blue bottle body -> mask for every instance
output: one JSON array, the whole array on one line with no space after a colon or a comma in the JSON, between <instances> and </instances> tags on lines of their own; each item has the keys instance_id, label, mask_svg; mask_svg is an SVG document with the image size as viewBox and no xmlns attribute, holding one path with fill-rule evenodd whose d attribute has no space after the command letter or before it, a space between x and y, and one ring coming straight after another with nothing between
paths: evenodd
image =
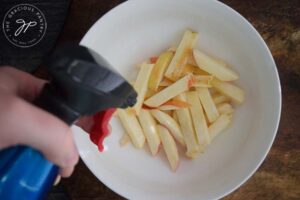
<instances>
[{"instance_id":1,"label":"blue bottle body","mask_svg":"<svg viewBox=\"0 0 300 200\"><path fill-rule=\"evenodd\" d=\"M52 163L46 160L43 155L39 152L29 147L23 146L18 146L9 148L0 151L0 200L19 200L23 199L30 200L35 200L42 199L54 182L58 173L58 167Z\"/></svg>"}]
</instances>

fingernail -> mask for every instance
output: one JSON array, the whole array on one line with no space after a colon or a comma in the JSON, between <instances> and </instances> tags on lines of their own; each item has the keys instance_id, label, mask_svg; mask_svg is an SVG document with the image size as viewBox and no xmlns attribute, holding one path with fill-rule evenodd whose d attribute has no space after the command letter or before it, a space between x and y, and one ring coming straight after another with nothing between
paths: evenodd
<instances>
[{"instance_id":1,"label":"fingernail","mask_svg":"<svg viewBox=\"0 0 300 200\"><path fill-rule=\"evenodd\" d=\"M61 177L62 176L58 175L55 180L54 184L52 185L57 186L58 185L61 179Z\"/></svg>"}]
</instances>

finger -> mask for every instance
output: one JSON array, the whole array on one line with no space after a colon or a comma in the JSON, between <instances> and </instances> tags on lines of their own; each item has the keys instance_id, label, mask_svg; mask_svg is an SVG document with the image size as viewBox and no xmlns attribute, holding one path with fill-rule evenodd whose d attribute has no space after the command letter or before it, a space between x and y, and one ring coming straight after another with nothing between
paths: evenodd
<instances>
[{"instance_id":1,"label":"finger","mask_svg":"<svg viewBox=\"0 0 300 200\"><path fill-rule=\"evenodd\" d=\"M74 166L78 161L79 157L70 128L62 121L54 116L42 110L15 96L0 96L0 110L3 112L0 116L0 125L2 134L0 144L8 146L19 144L25 144L41 151L46 158L61 167L67 167Z\"/></svg>"},{"instance_id":2,"label":"finger","mask_svg":"<svg viewBox=\"0 0 300 200\"><path fill-rule=\"evenodd\" d=\"M61 168L59 172L60 175L65 178L70 177L74 170L74 167L64 167L66 168Z\"/></svg>"},{"instance_id":3,"label":"finger","mask_svg":"<svg viewBox=\"0 0 300 200\"><path fill-rule=\"evenodd\" d=\"M0 70L0 88L5 91L8 92L16 94L21 97L27 100L31 101L35 99L39 94L41 90L46 82L45 80L39 79L25 72L16 69L11 67L1 67Z\"/></svg>"}]
</instances>

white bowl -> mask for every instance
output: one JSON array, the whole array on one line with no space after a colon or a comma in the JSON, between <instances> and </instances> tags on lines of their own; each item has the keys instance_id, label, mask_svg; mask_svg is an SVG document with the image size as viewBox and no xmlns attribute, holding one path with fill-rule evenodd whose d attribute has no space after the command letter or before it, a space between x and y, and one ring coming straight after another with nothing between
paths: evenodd
<instances>
[{"instance_id":1,"label":"white bowl","mask_svg":"<svg viewBox=\"0 0 300 200\"><path fill-rule=\"evenodd\" d=\"M217 1L207 0L130 0L116 7L96 22L80 43L90 47L105 57L121 74L130 79L136 76L134 65L160 52L173 44L178 44L185 29L190 28L200 33L197 47L229 62L240 75L238 83L246 92L246 102L238 108L234 117L232 126L217 138L204 154L192 161L182 158L180 166L176 173L171 171L163 153L155 157L150 156L148 149L138 150L129 145L125 147L120 147L119 140L124 131L117 119L113 119L111 123L113 131L110 137L105 140L105 153L100 153L81 129L74 127L75 136L81 157L85 163L98 179L114 191L123 196L130 199L170 199L174 200L179 199L218 199L235 190L253 174L263 161L271 146L277 131L281 108L281 92L279 78L273 58L266 44L256 30L239 14L227 6Z\"/></svg>"}]
</instances>

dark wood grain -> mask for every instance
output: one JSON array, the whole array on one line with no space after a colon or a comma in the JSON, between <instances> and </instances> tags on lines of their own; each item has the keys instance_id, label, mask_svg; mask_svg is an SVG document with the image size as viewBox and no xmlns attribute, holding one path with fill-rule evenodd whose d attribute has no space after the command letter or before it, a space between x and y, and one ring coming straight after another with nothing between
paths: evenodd
<instances>
[{"instance_id":1,"label":"dark wood grain","mask_svg":"<svg viewBox=\"0 0 300 200\"><path fill-rule=\"evenodd\" d=\"M282 115L279 130L276 139L268 156L256 173L241 187L223 199L228 200L252 199L259 200L287 199L292 200L300 199L300 92L300 0L281 1L265 0L260 1L250 0L223 0L223 2L235 9L249 20L260 33L266 41L275 59L279 71L282 88L283 103L282 106ZM96 20L112 8L122 2L121 0L89 0L85 1L73 0L69 16L63 32L60 38L60 43L69 42L79 42L82 37L85 33ZM124 199L111 191L95 178L82 162L80 162L71 178L63 180L63 184L67 189L70 198L76 200L95 199L99 200L103 199Z\"/></svg>"}]
</instances>

